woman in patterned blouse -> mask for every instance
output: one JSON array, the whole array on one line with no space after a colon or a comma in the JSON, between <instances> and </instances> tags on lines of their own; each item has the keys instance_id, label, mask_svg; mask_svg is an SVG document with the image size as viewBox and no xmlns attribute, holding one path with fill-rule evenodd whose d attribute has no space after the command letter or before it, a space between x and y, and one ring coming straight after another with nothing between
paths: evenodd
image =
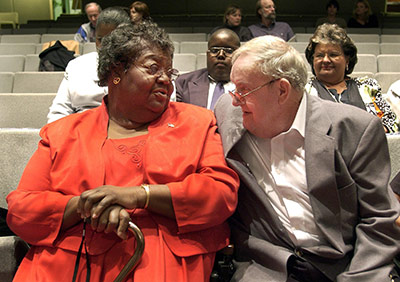
<instances>
[{"instance_id":1,"label":"woman in patterned blouse","mask_svg":"<svg viewBox=\"0 0 400 282\"><path fill-rule=\"evenodd\" d=\"M399 132L399 121L387 102L382 98L381 88L376 80L368 77L356 78L348 77L352 72L357 61L357 48L347 34L345 30L334 24L323 24L317 28L306 49L306 57L311 66L314 76L307 85L306 89L309 94L318 96L324 99L331 100L335 102L350 104L365 110L379 117L387 133Z\"/></svg>"}]
</instances>

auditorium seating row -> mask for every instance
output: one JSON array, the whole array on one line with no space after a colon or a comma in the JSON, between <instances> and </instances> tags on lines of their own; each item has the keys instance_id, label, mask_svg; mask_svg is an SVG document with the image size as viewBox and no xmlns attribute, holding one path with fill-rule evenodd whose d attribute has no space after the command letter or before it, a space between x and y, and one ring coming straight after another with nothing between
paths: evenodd
<instances>
[{"instance_id":1,"label":"auditorium seating row","mask_svg":"<svg viewBox=\"0 0 400 282\"><path fill-rule=\"evenodd\" d=\"M45 47L46 43L0 43L0 55L20 55L35 54L39 54L43 51ZM96 48L95 43L86 43L82 44L79 44L79 54L85 54L91 52L96 51Z\"/></svg>"},{"instance_id":2,"label":"auditorium seating row","mask_svg":"<svg viewBox=\"0 0 400 282\"><path fill-rule=\"evenodd\" d=\"M384 54L400 54L400 42L396 43L384 43L362 42L356 42L355 44L357 48L357 53L360 54L373 54L377 56L377 55ZM290 42L288 43L301 53L304 53L306 48L309 43L307 42Z\"/></svg>"},{"instance_id":3,"label":"auditorium seating row","mask_svg":"<svg viewBox=\"0 0 400 282\"><path fill-rule=\"evenodd\" d=\"M50 106L55 96L63 76L63 72L18 72L16 73L0 73L0 128L39 128L46 124L47 120L46 117ZM377 79L385 92L392 83L400 78L400 72L398 73L378 73L374 75L371 73L354 73L353 76L361 76L368 75ZM8 91L1 91L2 89L8 87ZM7 81L7 79L13 80L13 82Z\"/></svg>"},{"instance_id":4,"label":"auditorium seating row","mask_svg":"<svg viewBox=\"0 0 400 282\"><path fill-rule=\"evenodd\" d=\"M28 54L26 55L0 55L0 72L30 72L39 70L40 59L38 54ZM198 69L206 67L206 53L196 54L192 54L186 53L184 54L175 54L173 62L175 68L177 68L182 73L184 73Z\"/></svg>"},{"instance_id":5,"label":"auditorium seating row","mask_svg":"<svg viewBox=\"0 0 400 282\"><path fill-rule=\"evenodd\" d=\"M64 76L64 72L4 72L0 72L0 93L56 93L61 82Z\"/></svg>"},{"instance_id":6,"label":"auditorium seating row","mask_svg":"<svg viewBox=\"0 0 400 282\"><path fill-rule=\"evenodd\" d=\"M74 34L27 34L23 35L15 34L4 34L0 36L0 43L43 43L55 40L74 40ZM178 41L176 42L187 41L206 41L208 37L208 33L169 33L170 37L172 41Z\"/></svg>"},{"instance_id":7,"label":"auditorium seating row","mask_svg":"<svg viewBox=\"0 0 400 282\"><path fill-rule=\"evenodd\" d=\"M355 42L359 54L372 54L376 56L382 54L400 54L400 42L384 43L362 42ZM16 55L39 54L42 52L45 47L43 43L0 43L0 55ZM173 41L175 50L175 53L203 53L207 51L208 47L208 43L205 41ZM84 54L96 51L95 43L92 42L88 43L79 44L79 54ZM293 42L289 42L293 47L301 53L304 53L309 42L299 42L295 41Z\"/></svg>"},{"instance_id":8,"label":"auditorium seating row","mask_svg":"<svg viewBox=\"0 0 400 282\"><path fill-rule=\"evenodd\" d=\"M373 54L358 54L358 61L354 69L355 72L366 72L374 74L380 72L400 72L400 54L396 54L392 55L388 54L381 54L377 56ZM0 72L25 72L38 71L40 60L38 54L28 54L26 55L0 55ZM174 54L173 64L174 68L178 69L181 74L206 67L206 55L205 51L200 53L178 53ZM311 68L306 59L304 53L300 53L306 63L307 69L311 73Z\"/></svg>"},{"instance_id":9,"label":"auditorium seating row","mask_svg":"<svg viewBox=\"0 0 400 282\"><path fill-rule=\"evenodd\" d=\"M27 34L23 35L17 34L4 34L0 36L0 43L42 43L51 41L56 40L73 40L75 34ZM371 34L351 33L347 34L356 42L389 43L400 43L400 34ZM169 35L172 41L182 42L183 41L207 41L209 34L207 33L170 33ZM296 33L295 41L300 42L307 42L312 35L312 33Z\"/></svg>"},{"instance_id":10,"label":"auditorium seating row","mask_svg":"<svg viewBox=\"0 0 400 282\"><path fill-rule=\"evenodd\" d=\"M400 35L398 34L358 34L348 33L348 36L356 43L366 42L367 43L399 43L400 41ZM296 33L295 36L295 41L298 42L308 42L310 38L313 34L311 33Z\"/></svg>"}]
</instances>

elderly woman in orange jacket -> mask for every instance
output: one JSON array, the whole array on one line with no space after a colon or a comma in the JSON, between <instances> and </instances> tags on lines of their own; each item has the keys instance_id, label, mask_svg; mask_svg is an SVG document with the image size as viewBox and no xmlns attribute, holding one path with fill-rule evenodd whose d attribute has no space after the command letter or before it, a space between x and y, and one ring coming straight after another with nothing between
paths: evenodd
<instances>
[{"instance_id":1,"label":"elderly woman in orange jacket","mask_svg":"<svg viewBox=\"0 0 400 282\"><path fill-rule=\"evenodd\" d=\"M208 281L216 251L228 245L229 229L225 221L234 211L237 202L238 176L225 164L220 137L216 130L215 118L211 111L188 104L169 102L173 87L171 81L177 73L172 67L173 45L166 34L155 23L120 26L103 39L99 54L99 72L100 85L108 85L109 91L100 107L63 118L45 126L41 131L42 139L37 150L28 164L17 189L9 194L7 198L9 209L7 221L13 231L32 246L19 268L14 281L71 281L75 270L77 281L82 281L90 275L91 281L113 281L134 252L135 239L127 230L129 220L141 228L146 242L143 257L134 271L128 276L126 281ZM85 247L80 263L75 267L75 260L82 238L84 219L90 219L90 226L86 224Z\"/></svg>"}]
</instances>

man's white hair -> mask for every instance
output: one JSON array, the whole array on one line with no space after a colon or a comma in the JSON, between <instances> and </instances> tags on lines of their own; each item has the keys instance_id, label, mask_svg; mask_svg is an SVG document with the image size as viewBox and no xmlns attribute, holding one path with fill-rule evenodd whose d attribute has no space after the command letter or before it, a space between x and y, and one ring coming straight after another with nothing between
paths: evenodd
<instances>
[{"instance_id":1,"label":"man's white hair","mask_svg":"<svg viewBox=\"0 0 400 282\"><path fill-rule=\"evenodd\" d=\"M273 77L274 79L283 78L287 79L293 87L298 91L303 91L307 81L307 77L308 77L306 64L299 53L295 49L282 39L275 36L268 35L257 37L245 43L233 53L232 61L234 65L237 58L242 54L249 54L255 58L255 66L258 67L263 74Z\"/></svg>"}]
</instances>

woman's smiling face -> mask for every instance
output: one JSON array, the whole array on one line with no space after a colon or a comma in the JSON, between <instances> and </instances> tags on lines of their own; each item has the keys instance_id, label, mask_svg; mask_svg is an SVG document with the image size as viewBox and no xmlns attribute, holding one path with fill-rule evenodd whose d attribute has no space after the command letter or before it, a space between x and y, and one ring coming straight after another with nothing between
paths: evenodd
<instances>
[{"instance_id":1,"label":"woman's smiling face","mask_svg":"<svg viewBox=\"0 0 400 282\"><path fill-rule=\"evenodd\" d=\"M173 88L170 73L172 66L172 58L169 57L159 49L149 49L144 51L142 55L129 67L129 69L113 76L110 80L109 87L109 111L111 117L126 119L135 123L147 123L156 119L164 112L168 105ZM113 84L112 79L117 76L121 78L119 84Z\"/></svg>"},{"instance_id":2,"label":"woman's smiling face","mask_svg":"<svg viewBox=\"0 0 400 282\"><path fill-rule=\"evenodd\" d=\"M327 44L319 43L316 47L314 52L313 59L313 65L316 76L320 80L324 82L334 82L343 80L345 76L345 71L348 60L345 56L342 49L340 45L334 44Z\"/></svg>"}]
</instances>

